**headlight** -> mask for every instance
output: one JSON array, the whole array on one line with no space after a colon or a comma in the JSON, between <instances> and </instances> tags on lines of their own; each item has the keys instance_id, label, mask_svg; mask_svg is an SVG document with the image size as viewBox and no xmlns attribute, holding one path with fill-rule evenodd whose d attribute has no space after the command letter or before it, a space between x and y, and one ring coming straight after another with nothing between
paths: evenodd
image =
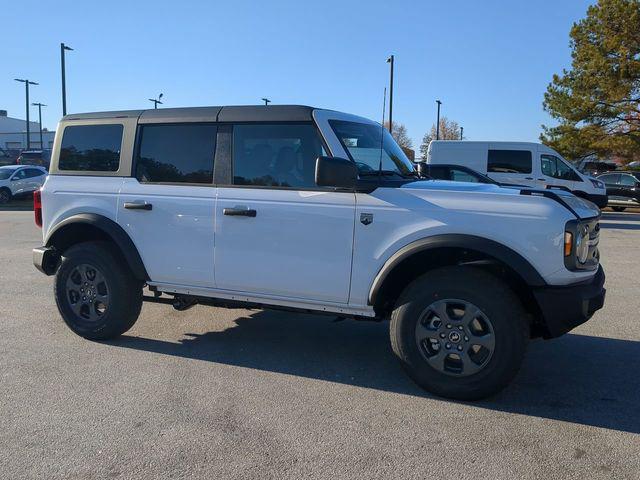
<instances>
[{"instance_id":1,"label":"headlight","mask_svg":"<svg viewBox=\"0 0 640 480\"><path fill-rule=\"evenodd\" d=\"M566 268L572 271L594 270L598 268L599 262L599 254L598 250L599 236L599 217L582 220L572 220L566 223L564 238L564 261Z\"/></svg>"},{"instance_id":2,"label":"headlight","mask_svg":"<svg viewBox=\"0 0 640 480\"><path fill-rule=\"evenodd\" d=\"M589 251L589 232L588 227L584 226L580 226L577 233L576 238L576 257L579 263L583 264L587 262Z\"/></svg>"},{"instance_id":3,"label":"headlight","mask_svg":"<svg viewBox=\"0 0 640 480\"><path fill-rule=\"evenodd\" d=\"M605 188L605 184L601 181L594 179L590 179L591 182L596 189L603 189Z\"/></svg>"}]
</instances>

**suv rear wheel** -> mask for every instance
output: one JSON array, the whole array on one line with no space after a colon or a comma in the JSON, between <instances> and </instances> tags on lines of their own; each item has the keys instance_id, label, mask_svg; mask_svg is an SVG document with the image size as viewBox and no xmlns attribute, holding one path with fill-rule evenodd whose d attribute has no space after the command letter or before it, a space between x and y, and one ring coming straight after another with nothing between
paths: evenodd
<instances>
[{"instance_id":1,"label":"suv rear wheel","mask_svg":"<svg viewBox=\"0 0 640 480\"><path fill-rule=\"evenodd\" d=\"M70 247L64 254L54 282L54 292L58 308L65 322L76 334L91 340L103 340L117 337L131 328L138 318L142 304L142 284L133 275L127 266L116 253L112 245L107 242L85 242Z\"/></svg>"},{"instance_id":2,"label":"suv rear wheel","mask_svg":"<svg viewBox=\"0 0 640 480\"><path fill-rule=\"evenodd\" d=\"M392 314L390 333L392 348L410 377L419 385L432 393L453 399L472 400L486 397L503 389L515 376L522 362L529 336L529 325L526 314L519 300L507 285L494 276L476 268L456 266L436 269L416 279L402 293Z\"/></svg>"}]
</instances>

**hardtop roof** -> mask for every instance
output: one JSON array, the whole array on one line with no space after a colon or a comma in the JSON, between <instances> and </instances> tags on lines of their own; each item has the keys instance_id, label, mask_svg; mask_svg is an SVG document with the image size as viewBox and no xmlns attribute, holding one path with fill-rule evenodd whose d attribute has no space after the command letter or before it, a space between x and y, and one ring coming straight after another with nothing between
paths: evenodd
<instances>
[{"instance_id":1,"label":"hardtop roof","mask_svg":"<svg viewBox=\"0 0 640 480\"><path fill-rule=\"evenodd\" d=\"M182 121L187 122L207 121L212 122L239 122L262 121L311 121L314 107L299 105L248 105L246 106L218 106L196 107L170 108L97 112L70 114L63 117L63 121L71 120L127 118L139 118L140 123L178 122Z\"/></svg>"}]
</instances>

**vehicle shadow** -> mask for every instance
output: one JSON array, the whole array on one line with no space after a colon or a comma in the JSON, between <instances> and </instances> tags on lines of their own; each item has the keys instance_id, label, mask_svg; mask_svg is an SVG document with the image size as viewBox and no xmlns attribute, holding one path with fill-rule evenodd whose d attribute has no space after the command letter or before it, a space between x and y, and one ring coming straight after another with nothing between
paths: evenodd
<instances>
[{"instance_id":1,"label":"vehicle shadow","mask_svg":"<svg viewBox=\"0 0 640 480\"><path fill-rule=\"evenodd\" d=\"M0 211L33 211L33 199L15 198L8 203L0 204Z\"/></svg>"},{"instance_id":2,"label":"vehicle shadow","mask_svg":"<svg viewBox=\"0 0 640 480\"><path fill-rule=\"evenodd\" d=\"M188 338L176 343L149 338L125 336L119 340L106 343L113 346L310 378L414 396L431 397L407 378L392 353L388 336L388 323L346 321L336 322L331 317L267 311L257 311L234 321L234 326L225 330L198 334L187 334ZM640 433L640 342L570 334L552 341L532 340L522 369L515 381L498 396L471 405L492 410L522 414L635 433Z\"/></svg>"}]
</instances>

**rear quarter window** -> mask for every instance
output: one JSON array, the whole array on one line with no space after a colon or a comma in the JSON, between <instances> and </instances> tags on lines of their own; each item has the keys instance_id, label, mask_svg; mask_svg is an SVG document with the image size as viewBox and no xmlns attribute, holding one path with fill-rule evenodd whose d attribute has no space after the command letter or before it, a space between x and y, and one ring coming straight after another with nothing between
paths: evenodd
<instances>
[{"instance_id":1,"label":"rear quarter window","mask_svg":"<svg viewBox=\"0 0 640 480\"><path fill-rule=\"evenodd\" d=\"M58 170L83 171L93 171L114 172L119 169L122 140L124 127L120 124L106 124L104 125L83 125L67 126L64 131L58 163Z\"/></svg>"}]
</instances>

